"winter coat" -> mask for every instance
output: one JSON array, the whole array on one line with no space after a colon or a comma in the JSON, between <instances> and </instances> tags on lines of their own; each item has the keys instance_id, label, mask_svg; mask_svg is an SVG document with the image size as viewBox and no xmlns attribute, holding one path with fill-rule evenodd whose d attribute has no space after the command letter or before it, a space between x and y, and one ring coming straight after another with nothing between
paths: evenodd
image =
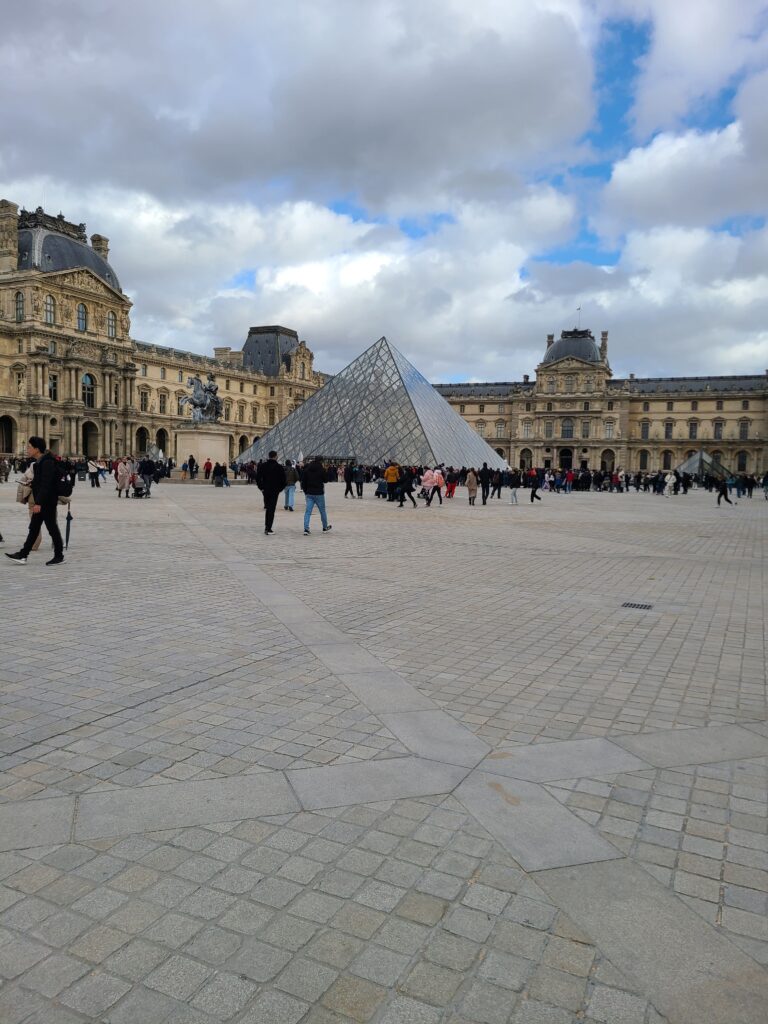
<instances>
[{"instance_id":1,"label":"winter coat","mask_svg":"<svg viewBox=\"0 0 768 1024\"><path fill-rule=\"evenodd\" d=\"M131 473L131 468L127 463L119 462L116 473L117 485L120 490L127 489L130 483Z\"/></svg>"},{"instance_id":2,"label":"winter coat","mask_svg":"<svg viewBox=\"0 0 768 1024\"><path fill-rule=\"evenodd\" d=\"M475 473L471 471L468 471L466 479L466 484L467 492L469 497L476 497L478 489L478 479Z\"/></svg>"}]
</instances>

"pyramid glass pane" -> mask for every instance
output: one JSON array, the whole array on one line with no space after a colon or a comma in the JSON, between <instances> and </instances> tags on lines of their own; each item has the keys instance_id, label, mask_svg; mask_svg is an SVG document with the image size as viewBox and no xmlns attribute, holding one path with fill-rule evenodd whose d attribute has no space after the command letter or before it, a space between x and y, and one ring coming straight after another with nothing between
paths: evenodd
<instances>
[{"instance_id":1,"label":"pyramid glass pane","mask_svg":"<svg viewBox=\"0 0 768 1024\"><path fill-rule=\"evenodd\" d=\"M276 449L279 458L303 459L313 455L321 455L330 460L354 459L370 465L379 465L390 460L416 465L480 466L484 462L494 469L507 464L450 406L432 386L386 338L382 338L363 353L294 411L237 458L242 463L267 458L269 450Z\"/></svg>"}]
</instances>

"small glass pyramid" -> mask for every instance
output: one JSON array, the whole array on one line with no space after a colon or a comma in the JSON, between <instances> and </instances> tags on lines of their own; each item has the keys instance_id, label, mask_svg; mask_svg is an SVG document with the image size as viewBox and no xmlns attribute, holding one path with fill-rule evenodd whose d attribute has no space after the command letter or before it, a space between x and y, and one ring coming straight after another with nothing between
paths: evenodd
<instances>
[{"instance_id":1,"label":"small glass pyramid","mask_svg":"<svg viewBox=\"0 0 768 1024\"><path fill-rule=\"evenodd\" d=\"M329 461L354 460L367 465L380 465L391 460L406 465L433 466L480 467L484 461L492 468L504 468L507 462L477 434L400 352L382 337L237 458L241 464L266 459L269 451L276 450L280 459L304 460L317 454Z\"/></svg>"}]
</instances>

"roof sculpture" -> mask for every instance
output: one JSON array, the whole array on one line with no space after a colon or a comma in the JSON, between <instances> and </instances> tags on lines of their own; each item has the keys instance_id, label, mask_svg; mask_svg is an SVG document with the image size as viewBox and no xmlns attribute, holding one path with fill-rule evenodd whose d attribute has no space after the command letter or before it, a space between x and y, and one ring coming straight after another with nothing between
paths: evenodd
<instances>
[{"instance_id":1,"label":"roof sculpture","mask_svg":"<svg viewBox=\"0 0 768 1024\"><path fill-rule=\"evenodd\" d=\"M433 387L398 350L382 337L237 458L240 463L266 459L270 450L276 450L280 458L300 459L320 455L331 460L356 460L372 466L391 460L410 465L480 466L485 461L491 468L503 468L507 463L450 406Z\"/></svg>"}]
</instances>

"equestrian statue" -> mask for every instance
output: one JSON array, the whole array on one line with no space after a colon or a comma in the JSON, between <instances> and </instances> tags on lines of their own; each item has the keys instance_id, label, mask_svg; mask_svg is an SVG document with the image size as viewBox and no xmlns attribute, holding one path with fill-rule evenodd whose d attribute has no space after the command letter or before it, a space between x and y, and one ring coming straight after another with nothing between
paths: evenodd
<instances>
[{"instance_id":1,"label":"equestrian statue","mask_svg":"<svg viewBox=\"0 0 768 1024\"><path fill-rule=\"evenodd\" d=\"M192 389L192 394L180 398L180 405L188 404L192 408L192 422L217 422L221 419L223 412L222 402L217 393L218 389L213 373L208 373L207 383L203 384L199 375L187 379L187 387Z\"/></svg>"}]
</instances>

